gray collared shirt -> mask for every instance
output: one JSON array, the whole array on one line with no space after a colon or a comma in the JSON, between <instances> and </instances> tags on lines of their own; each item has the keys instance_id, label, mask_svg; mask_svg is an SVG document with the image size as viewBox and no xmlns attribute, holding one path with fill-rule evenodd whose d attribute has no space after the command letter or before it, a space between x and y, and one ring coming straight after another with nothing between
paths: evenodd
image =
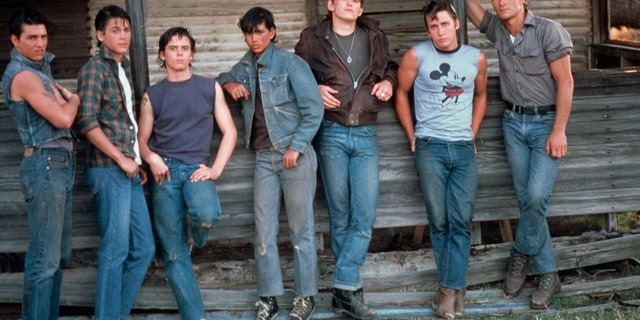
<instances>
[{"instance_id":1,"label":"gray collared shirt","mask_svg":"<svg viewBox=\"0 0 640 320\"><path fill-rule=\"evenodd\" d=\"M496 14L486 11L479 29L494 45L498 52L500 67L500 83L502 98L507 101L520 105L531 106L556 104L556 85L551 72L549 64L554 61L571 53L573 47L569 33L557 22L536 16L527 11L523 27L512 41L508 30L502 21Z\"/></svg>"}]
</instances>

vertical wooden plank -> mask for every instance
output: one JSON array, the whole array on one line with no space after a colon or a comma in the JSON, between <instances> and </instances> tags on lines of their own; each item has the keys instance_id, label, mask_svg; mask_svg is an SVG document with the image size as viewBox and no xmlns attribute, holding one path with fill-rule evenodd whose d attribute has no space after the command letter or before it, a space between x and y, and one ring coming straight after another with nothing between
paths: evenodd
<instances>
[{"instance_id":1,"label":"vertical wooden plank","mask_svg":"<svg viewBox=\"0 0 640 320\"><path fill-rule=\"evenodd\" d=\"M605 228L607 232L613 232L617 230L617 217L616 213L609 213L605 215Z\"/></svg>"},{"instance_id":2,"label":"vertical wooden plank","mask_svg":"<svg viewBox=\"0 0 640 320\"><path fill-rule=\"evenodd\" d=\"M413 243L416 244L421 244L422 242L422 241L426 227L425 225L420 225L415 227L414 232Z\"/></svg>"},{"instance_id":3,"label":"vertical wooden plank","mask_svg":"<svg viewBox=\"0 0 640 320\"><path fill-rule=\"evenodd\" d=\"M499 225L501 235L503 242L514 242L514 239L510 221L509 219L505 219L501 221L500 220Z\"/></svg>"},{"instance_id":4,"label":"vertical wooden plank","mask_svg":"<svg viewBox=\"0 0 640 320\"><path fill-rule=\"evenodd\" d=\"M458 35L460 43L468 44L467 20L466 13L466 9L463 0L454 0L453 3L454 7L457 12L460 23L460 27L458 31Z\"/></svg>"},{"instance_id":5,"label":"vertical wooden plank","mask_svg":"<svg viewBox=\"0 0 640 320\"><path fill-rule=\"evenodd\" d=\"M471 244L473 245L477 245L482 244L482 235L481 222L472 222L471 235Z\"/></svg>"},{"instance_id":6,"label":"vertical wooden plank","mask_svg":"<svg viewBox=\"0 0 640 320\"><path fill-rule=\"evenodd\" d=\"M321 17L318 8L318 0L307 0L307 26L313 25L317 24Z\"/></svg>"},{"instance_id":7,"label":"vertical wooden plank","mask_svg":"<svg viewBox=\"0 0 640 320\"><path fill-rule=\"evenodd\" d=\"M149 76L146 44L145 21L144 4L146 0L126 0L126 7L131 17L132 40L130 50L130 57L132 64L132 69L134 80L135 97L138 102L149 84Z\"/></svg>"}]
</instances>

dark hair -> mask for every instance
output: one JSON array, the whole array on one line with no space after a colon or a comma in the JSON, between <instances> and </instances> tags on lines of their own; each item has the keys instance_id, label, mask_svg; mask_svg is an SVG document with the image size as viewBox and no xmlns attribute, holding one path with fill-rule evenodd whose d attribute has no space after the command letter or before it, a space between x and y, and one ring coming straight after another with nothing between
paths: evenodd
<instances>
[{"instance_id":1,"label":"dark hair","mask_svg":"<svg viewBox=\"0 0 640 320\"><path fill-rule=\"evenodd\" d=\"M33 9L27 8L23 8L15 12L11 17L8 23L8 27L10 35L14 35L18 37L23 33L23 24L32 25L45 25L45 28L49 22L37 11Z\"/></svg>"},{"instance_id":2,"label":"dark hair","mask_svg":"<svg viewBox=\"0 0 640 320\"><path fill-rule=\"evenodd\" d=\"M238 25L241 30L244 34L250 34L255 32L257 28L260 24L264 23L267 29L277 28L276 27L273 14L267 9L260 7L254 7L247 11L243 17L239 20ZM274 31L274 37L272 41L277 43L277 35Z\"/></svg>"},{"instance_id":3,"label":"dark hair","mask_svg":"<svg viewBox=\"0 0 640 320\"><path fill-rule=\"evenodd\" d=\"M364 8L365 0L361 0L359 1L360 3L361 8ZM327 0L335 3L335 1L339 1L337 0Z\"/></svg>"},{"instance_id":4,"label":"dark hair","mask_svg":"<svg viewBox=\"0 0 640 320\"><path fill-rule=\"evenodd\" d=\"M170 41L172 37L176 36L179 38L187 37L189 40L192 54L195 54L196 50L195 43L195 39L191 35L189 29L182 27L173 27L166 30L160 37L159 41L159 45L158 58L160 67L165 68L166 66L164 61L160 59L160 53L165 51L167 45ZM188 64L191 66L191 63Z\"/></svg>"},{"instance_id":5,"label":"dark hair","mask_svg":"<svg viewBox=\"0 0 640 320\"><path fill-rule=\"evenodd\" d=\"M458 19L458 15L455 9L452 4L449 0L433 0L423 7L422 11L423 15L423 21L428 29L427 19L435 19L438 12L445 11L449 14L454 21Z\"/></svg>"},{"instance_id":6,"label":"dark hair","mask_svg":"<svg viewBox=\"0 0 640 320\"><path fill-rule=\"evenodd\" d=\"M95 30L104 32L106 27L111 19L121 19L126 20L131 25L131 19L129 14L125 10L120 7L114 5L110 5L102 8L97 14L95 20ZM98 47L102 43L98 39Z\"/></svg>"}]
</instances>

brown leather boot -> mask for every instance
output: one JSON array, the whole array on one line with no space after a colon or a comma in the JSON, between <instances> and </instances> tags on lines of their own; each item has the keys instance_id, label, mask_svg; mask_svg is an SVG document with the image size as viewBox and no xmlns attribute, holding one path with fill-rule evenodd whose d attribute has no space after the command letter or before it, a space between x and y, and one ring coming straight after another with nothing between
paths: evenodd
<instances>
[{"instance_id":1,"label":"brown leather boot","mask_svg":"<svg viewBox=\"0 0 640 320\"><path fill-rule=\"evenodd\" d=\"M458 291L454 289L445 287L439 287L434 299L433 308L435 315L442 318L453 319L455 318L455 302L458 295Z\"/></svg>"},{"instance_id":2,"label":"brown leather boot","mask_svg":"<svg viewBox=\"0 0 640 320\"><path fill-rule=\"evenodd\" d=\"M530 305L532 309L547 309L551 303L552 298L554 294L560 292L561 288L561 283L557 272L551 272L543 275L540 280L540 283L537 288L532 295Z\"/></svg>"},{"instance_id":3,"label":"brown leather boot","mask_svg":"<svg viewBox=\"0 0 640 320\"><path fill-rule=\"evenodd\" d=\"M454 314L456 317L460 317L464 315L465 299L465 297L467 289L465 288L461 290L460 291L457 296L455 302L454 310Z\"/></svg>"},{"instance_id":4,"label":"brown leather boot","mask_svg":"<svg viewBox=\"0 0 640 320\"><path fill-rule=\"evenodd\" d=\"M526 279L526 273L528 266L528 262L529 256L518 252L515 248L512 248L510 256L509 264L507 273L506 277L504 281L504 285L503 290L505 297L511 298L520 294L522 290L524 283Z\"/></svg>"}]
</instances>

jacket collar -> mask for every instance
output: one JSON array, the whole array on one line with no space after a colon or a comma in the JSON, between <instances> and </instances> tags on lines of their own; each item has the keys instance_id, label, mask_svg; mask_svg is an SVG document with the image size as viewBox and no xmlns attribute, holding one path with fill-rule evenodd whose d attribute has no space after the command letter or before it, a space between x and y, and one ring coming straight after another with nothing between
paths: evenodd
<instances>
[{"instance_id":1,"label":"jacket collar","mask_svg":"<svg viewBox=\"0 0 640 320\"><path fill-rule=\"evenodd\" d=\"M321 38L325 38L330 36L332 31L332 20L331 15L327 15L325 19L319 23L315 31L316 36ZM378 28L380 24L380 22L367 16L361 16L357 18L356 23L359 26L367 30L374 30Z\"/></svg>"},{"instance_id":2,"label":"jacket collar","mask_svg":"<svg viewBox=\"0 0 640 320\"><path fill-rule=\"evenodd\" d=\"M273 40L258 59L255 54L250 50L247 51L241 60L241 62L247 65L252 65L257 64L261 66L268 66L272 60L272 57L276 48L275 42L274 44Z\"/></svg>"},{"instance_id":3,"label":"jacket collar","mask_svg":"<svg viewBox=\"0 0 640 320\"><path fill-rule=\"evenodd\" d=\"M11 59L24 64L33 69L43 72L48 73L50 70L50 62L54 59L55 55L46 51L42 60L37 62L31 60L27 58L21 54L14 48L13 48L10 54L11 55Z\"/></svg>"}]
</instances>

